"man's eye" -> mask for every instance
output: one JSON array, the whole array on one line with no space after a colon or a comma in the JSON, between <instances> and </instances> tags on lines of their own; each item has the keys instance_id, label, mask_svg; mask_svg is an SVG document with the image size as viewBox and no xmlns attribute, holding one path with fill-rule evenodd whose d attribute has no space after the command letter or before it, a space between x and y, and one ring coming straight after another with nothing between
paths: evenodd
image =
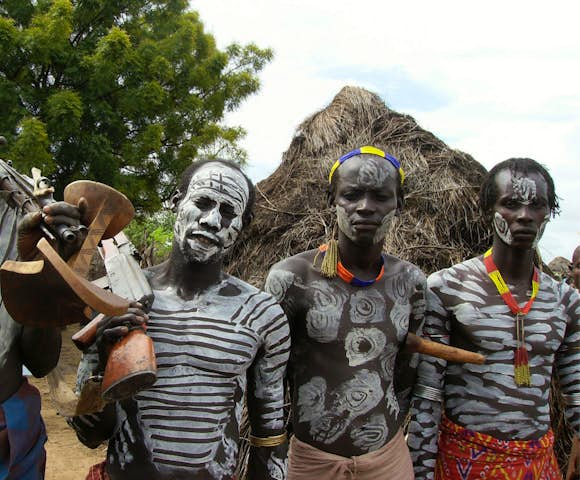
<instances>
[{"instance_id":1,"label":"man's eye","mask_svg":"<svg viewBox=\"0 0 580 480\"><path fill-rule=\"evenodd\" d=\"M360 196L359 192L353 191L348 191L342 194L343 197L348 200L357 200Z\"/></svg>"},{"instance_id":2,"label":"man's eye","mask_svg":"<svg viewBox=\"0 0 580 480\"><path fill-rule=\"evenodd\" d=\"M227 205L222 207L220 210L220 214L224 217L230 219L232 219L236 217L236 213L233 207Z\"/></svg>"},{"instance_id":3,"label":"man's eye","mask_svg":"<svg viewBox=\"0 0 580 480\"><path fill-rule=\"evenodd\" d=\"M203 197L196 199L194 203L199 209L203 210L211 208L211 207L213 203L210 199Z\"/></svg>"}]
</instances>

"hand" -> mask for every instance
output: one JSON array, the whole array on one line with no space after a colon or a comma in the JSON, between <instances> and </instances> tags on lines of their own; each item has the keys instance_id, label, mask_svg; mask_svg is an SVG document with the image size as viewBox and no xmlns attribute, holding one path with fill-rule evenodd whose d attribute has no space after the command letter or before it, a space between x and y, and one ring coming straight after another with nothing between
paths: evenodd
<instances>
[{"instance_id":1,"label":"hand","mask_svg":"<svg viewBox=\"0 0 580 480\"><path fill-rule=\"evenodd\" d=\"M99 354L99 371L103 371L107 361L109 353L113 345L124 337L132 330L136 328L146 329L146 323L149 319L142 304L138 302L131 302L128 311L123 315L112 317L106 317L99 325L96 336L96 342Z\"/></svg>"},{"instance_id":2,"label":"hand","mask_svg":"<svg viewBox=\"0 0 580 480\"><path fill-rule=\"evenodd\" d=\"M569 458L569 462L566 476L564 480L572 480L580 478L580 437L576 436L573 438L573 442Z\"/></svg>"},{"instance_id":3,"label":"hand","mask_svg":"<svg viewBox=\"0 0 580 480\"><path fill-rule=\"evenodd\" d=\"M56 247L63 258L67 259L69 257L79 249L87 234L86 229L77 230L79 226L84 225L83 221L83 217L87 209L87 199L81 198L77 206L72 205L65 202L57 202L44 206L42 210L25 215L21 220L18 227L18 249L19 255L22 260L31 260L37 257L38 253L36 246L38 242L42 237L43 233L40 227L43 222L54 232L62 228L70 227L76 234L76 238L71 242L66 242L58 237Z\"/></svg>"}]
</instances>

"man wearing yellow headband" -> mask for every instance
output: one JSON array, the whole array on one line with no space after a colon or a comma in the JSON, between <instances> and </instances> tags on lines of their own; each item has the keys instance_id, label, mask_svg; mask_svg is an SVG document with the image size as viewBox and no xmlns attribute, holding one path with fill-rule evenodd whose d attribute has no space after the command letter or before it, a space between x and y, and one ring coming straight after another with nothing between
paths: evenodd
<instances>
[{"instance_id":1,"label":"man wearing yellow headband","mask_svg":"<svg viewBox=\"0 0 580 480\"><path fill-rule=\"evenodd\" d=\"M394 217L403 206L402 183L405 174L395 158L374 147L362 147L341 157L333 167L329 177L329 200L336 209L339 241L333 240L317 249L301 253L276 264L270 271L265 288L278 299L290 322L292 342L288 376L292 395L292 436L287 480L311 480L374 479L409 480L413 478L411 459L401 429L414 376L410 357L401 353L400 348L409 331L418 333L423 323L425 277L416 266L382 252L385 237Z\"/></svg>"}]
</instances>

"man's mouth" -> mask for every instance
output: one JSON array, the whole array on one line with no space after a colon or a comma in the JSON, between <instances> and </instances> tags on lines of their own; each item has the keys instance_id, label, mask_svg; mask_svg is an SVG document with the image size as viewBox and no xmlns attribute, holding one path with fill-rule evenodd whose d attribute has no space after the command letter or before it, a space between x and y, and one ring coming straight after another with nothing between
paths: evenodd
<instances>
[{"instance_id":1,"label":"man's mouth","mask_svg":"<svg viewBox=\"0 0 580 480\"><path fill-rule=\"evenodd\" d=\"M534 230L526 229L523 229L512 232L512 236L535 237L538 233Z\"/></svg>"},{"instance_id":2,"label":"man's mouth","mask_svg":"<svg viewBox=\"0 0 580 480\"><path fill-rule=\"evenodd\" d=\"M353 222L353 228L357 230L363 230L361 231L370 230L376 230L379 226L379 224L375 222L365 221L357 221Z\"/></svg>"},{"instance_id":3,"label":"man's mouth","mask_svg":"<svg viewBox=\"0 0 580 480\"><path fill-rule=\"evenodd\" d=\"M220 246L221 244L220 240L215 236L205 232L195 231L191 231L193 232L188 232L187 237L188 241L195 241L203 245L208 247L215 246Z\"/></svg>"}]
</instances>

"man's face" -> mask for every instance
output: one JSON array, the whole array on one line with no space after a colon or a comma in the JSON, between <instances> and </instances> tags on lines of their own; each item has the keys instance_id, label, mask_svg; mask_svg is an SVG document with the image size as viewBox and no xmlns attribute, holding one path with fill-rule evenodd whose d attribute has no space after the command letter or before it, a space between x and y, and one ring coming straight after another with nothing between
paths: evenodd
<instances>
[{"instance_id":1,"label":"man's face","mask_svg":"<svg viewBox=\"0 0 580 480\"><path fill-rule=\"evenodd\" d=\"M580 290L580 246L575 249L572 260L571 269L571 273L574 284L575 287Z\"/></svg>"},{"instance_id":2,"label":"man's face","mask_svg":"<svg viewBox=\"0 0 580 480\"><path fill-rule=\"evenodd\" d=\"M372 155L363 155L350 158L337 170L338 176L336 186L334 203L336 207L339 230L357 245L371 245L383 242L397 209L400 204L397 193L399 178L397 170L385 159Z\"/></svg>"},{"instance_id":3,"label":"man's face","mask_svg":"<svg viewBox=\"0 0 580 480\"><path fill-rule=\"evenodd\" d=\"M547 184L542 175L537 172L530 172L526 175L519 173L512 175L509 169L499 171L495 178L497 190L497 197L494 207L493 225L497 236L506 244L520 248L534 248L540 240L550 215L547 193Z\"/></svg>"},{"instance_id":4,"label":"man's face","mask_svg":"<svg viewBox=\"0 0 580 480\"><path fill-rule=\"evenodd\" d=\"M201 166L192 176L188 189L184 197L180 200L177 210L177 216L174 229L175 241L184 255L189 261L205 263L218 259L233 245L243 227L242 216L248 202L249 190L246 180L240 172L228 166L218 162L211 162Z\"/></svg>"}]
</instances>

